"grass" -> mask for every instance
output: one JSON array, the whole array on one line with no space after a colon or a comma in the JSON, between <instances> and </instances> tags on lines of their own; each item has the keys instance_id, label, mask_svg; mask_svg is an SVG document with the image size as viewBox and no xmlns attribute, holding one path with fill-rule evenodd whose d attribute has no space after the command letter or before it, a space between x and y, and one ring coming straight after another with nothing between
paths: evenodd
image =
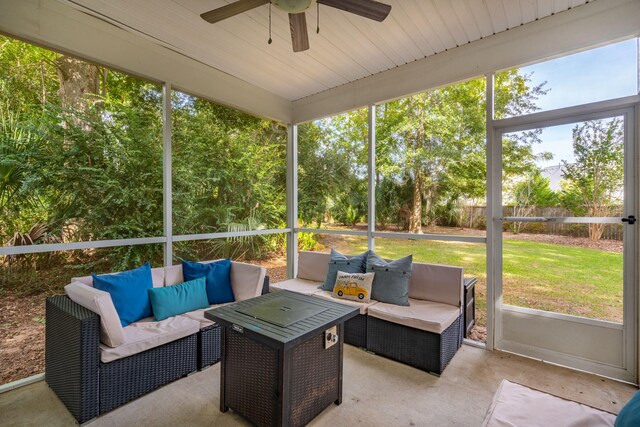
<instances>
[{"instance_id":1,"label":"grass","mask_svg":"<svg viewBox=\"0 0 640 427\"><path fill-rule=\"evenodd\" d=\"M507 304L622 323L623 291L623 254L565 245L518 240L504 240L503 245L503 301ZM485 325L486 299L486 248L485 244L435 241L376 238L376 253L384 257L394 259L413 254L415 261L463 266L466 275L479 278L476 288L476 311L479 325ZM367 250L366 238L346 236L333 236L322 243L344 253L358 253Z\"/></svg>"}]
</instances>

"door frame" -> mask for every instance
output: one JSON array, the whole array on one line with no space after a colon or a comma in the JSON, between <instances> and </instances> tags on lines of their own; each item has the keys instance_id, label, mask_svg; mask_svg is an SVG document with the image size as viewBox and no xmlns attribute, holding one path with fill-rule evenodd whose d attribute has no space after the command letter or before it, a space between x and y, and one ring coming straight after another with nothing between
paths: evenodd
<instances>
[{"instance_id":1,"label":"door frame","mask_svg":"<svg viewBox=\"0 0 640 427\"><path fill-rule=\"evenodd\" d=\"M640 224L624 227L624 279L623 324L505 305L502 301L502 134L537 128L577 123L582 121L624 116L625 142L625 195L624 216L639 214L637 192L640 188L638 172L640 105L640 95L627 97L493 121L487 113L487 174L488 184L487 217L491 219L487 224L487 291L488 347L516 353L638 384L638 307L640 298L638 271L639 254L638 247ZM591 326L600 327L622 335L621 364L617 365L526 344L504 340L504 314L541 319L546 322L563 322L563 327L579 329ZM488 79L488 95L493 89Z\"/></svg>"}]
</instances>

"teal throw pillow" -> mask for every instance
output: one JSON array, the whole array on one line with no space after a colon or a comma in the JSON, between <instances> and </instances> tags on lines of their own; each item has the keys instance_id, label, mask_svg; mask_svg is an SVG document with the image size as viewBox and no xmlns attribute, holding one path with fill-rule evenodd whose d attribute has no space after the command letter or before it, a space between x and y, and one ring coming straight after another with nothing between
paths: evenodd
<instances>
[{"instance_id":1,"label":"teal throw pillow","mask_svg":"<svg viewBox=\"0 0 640 427\"><path fill-rule=\"evenodd\" d=\"M164 319L191 311L209 307L206 289L206 278L202 277L194 280L175 285L158 288L151 288L147 290L152 307L155 321L160 321Z\"/></svg>"},{"instance_id":2,"label":"teal throw pillow","mask_svg":"<svg viewBox=\"0 0 640 427\"><path fill-rule=\"evenodd\" d=\"M411 276L412 264L412 255L393 261L386 261L371 251L367 259L366 269L367 273L375 273L374 279L372 284L371 299L381 302L403 306L409 306L409 285Z\"/></svg>"},{"instance_id":3,"label":"teal throw pillow","mask_svg":"<svg viewBox=\"0 0 640 427\"><path fill-rule=\"evenodd\" d=\"M632 397L622 408L619 413L615 421L615 427L627 427L640 426L640 391L638 391Z\"/></svg>"},{"instance_id":4,"label":"teal throw pillow","mask_svg":"<svg viewBox=\"0 0 640 427\"><path fill-rule=\"evenodd\" d=\"M131 270L113 274L100 275L92 274L94 288L107 292L111 295L112 301L120 319L121 325L124 327L132 323L152 315L152 310L147 290L153 287L150 263L146 264L138 268Z\"/></svg>"},{"instance_id":5,"label":"teal throw pillow","mask_svg":"<svg viewBox=\"0 0 640 427\"><path fill-rule=\"evenodd\" d=\"M332 292L333 291L336 281L338 271L341 271L345 273L365 273L367 258L369 251L363 253L350 258L332 249L330 254L330 258L328 268L328 272L324 282L317 288Z\"/></svg>"},{"instance_id":6,"label":"teal throw pillow","mask_svg":"<svg viewBox=\"0 0 640 427\"><path fill-rule=\"evenodd\" d=\"M229 258L206 264L182 260L183 276L185 281L190 281L202 277L206 277L206 288L209 304L221 304L235 301L235 299L230 278L231 261Z\"/></svg>"}]
</instances>

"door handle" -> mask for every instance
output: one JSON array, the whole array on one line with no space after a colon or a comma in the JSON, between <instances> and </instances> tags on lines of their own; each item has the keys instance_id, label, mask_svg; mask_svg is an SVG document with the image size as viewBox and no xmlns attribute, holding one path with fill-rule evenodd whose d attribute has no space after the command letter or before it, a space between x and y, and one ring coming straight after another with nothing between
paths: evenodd
<instances>
[{"instance_id":1,"label":"door handle","mask_svg":"<svg viewBox=\"0 0 640 427\"><path fill-rule=\"evenodd\" d=\"M622 222L628 222L630 226L631 225L635 224L636 220L635 216L633 215L631 215L625 218L622 218Z\"/></svg>"}]
</instances>

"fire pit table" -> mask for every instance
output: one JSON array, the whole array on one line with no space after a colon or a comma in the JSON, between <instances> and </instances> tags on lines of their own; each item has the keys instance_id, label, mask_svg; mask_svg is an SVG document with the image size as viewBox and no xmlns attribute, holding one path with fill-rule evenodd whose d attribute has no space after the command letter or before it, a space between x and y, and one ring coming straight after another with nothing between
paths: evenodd
<instances>
[{"instance_id":1,"label":"fire pit table","mask_svg":"<svg viewBox=\"0 0 640 427\"><path fill-rule=\"evenodd\" d=\"M343 353L343 340L344 322L358 314L358 308L288 291L279 291L207 311L205 317L220 324L222 328L222 342L220 410L226 412L229 408L240 414L253 424L259 426L301 426L306 424L332 403L339 405L342 399Z\"/></svg>"}]
</instances>

